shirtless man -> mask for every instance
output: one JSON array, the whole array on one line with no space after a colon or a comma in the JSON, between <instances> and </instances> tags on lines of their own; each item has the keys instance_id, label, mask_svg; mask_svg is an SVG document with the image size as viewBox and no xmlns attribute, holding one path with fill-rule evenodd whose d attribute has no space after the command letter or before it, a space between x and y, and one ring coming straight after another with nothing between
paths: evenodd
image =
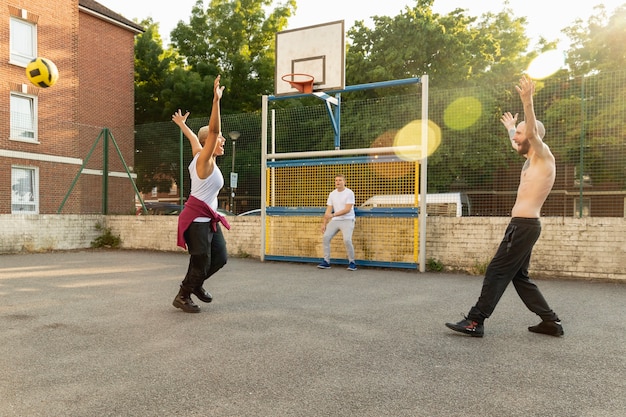
<instances>
[{"instance_id":1,"label":"shirtless man","mask_svg":"<svg viewBox=\"0 0 626 417\"><path fill-rule=\"evenodd\" d=\"M509 131L512 146L518 153L526 158L521 174L516 201L511 214L512 218L496 253L486 271L481 293L477 302L470 310L466 318L458 323L446 323L447 328L475 337L482 337L484 333L484 320L490 317L507 286L512 281L517 293L528 309L541 317L542 321L538 325L527 327L530 332L559 336L564 334L561 322L556 314L551 309L538 288L529 278L528 268L533 247L541 233L540 214L541 208L554 184L556 172L555 159L549 148L543 141L545 129L542 123L536 120L533 104L534 82L524 76L516 87L523 105L526 120L515 127L517 116L506 112L500 120Z\"/></svg>"}]
</instances>

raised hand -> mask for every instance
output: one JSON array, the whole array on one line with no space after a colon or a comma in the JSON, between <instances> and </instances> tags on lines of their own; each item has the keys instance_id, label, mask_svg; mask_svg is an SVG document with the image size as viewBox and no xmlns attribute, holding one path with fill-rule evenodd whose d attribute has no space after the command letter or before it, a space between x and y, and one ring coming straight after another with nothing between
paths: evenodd
<instances>
[{"instance_id":1,"label":"raised hand","mask_svg":"<svg viewBox=\"0 0 626 417\"><path fill-rule=\"evenodd\" d=\"M517 121L518 116L517 112L514 117L510 112L504 112L501 118L501 121L504 126L507 130L515 129Z\"/></svg>"},{"instance_id":2,"label":"raised hand","mask_svg":"<svg viewBox=\"0 0 626 417\"><path fill-rule=\"evenodd\" d=\"M221 77L222 76L218 75L215 80L214 83L214 100L220 100L222 97L225 86L220 86L220 81Z\"/></svg>"},{"instance_id":3,"label":"raised hand","mask_svg":"<svg viewBox=\"0 0 626 417\"><path fill-rule=\"evenodd\" d=\"M532 97L535 91L535 84L526 74L519 80L519 85L515 87L520 96L523 103L528 103L532 101Z\"/></svg>"},{"instance_id":4,"label":"raised hand","mask_svg":"<svg viewBox=\"0 0 626 417\"><path fill-rule=\"evenodd\" d=\"M179 110L175 112L172 116L172 121L178 125L180 126L181 125L185 124L188 117L190 113L188 111L184 114L182 114L182 112L179 108Z\"/></svg>"}]
</instances>

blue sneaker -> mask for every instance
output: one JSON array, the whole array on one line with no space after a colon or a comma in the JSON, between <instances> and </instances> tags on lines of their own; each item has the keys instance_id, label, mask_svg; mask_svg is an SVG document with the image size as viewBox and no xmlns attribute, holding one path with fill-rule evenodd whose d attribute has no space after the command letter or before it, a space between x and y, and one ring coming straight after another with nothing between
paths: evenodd
<instances>
[{"instance_id":1,"label":"blue sneaker","mask_svg":"<svg viewBox=\"0 0 626 417\"><path fill-rule=\"evenodd\" d=\"M330 269L331 267L331 265L327 262L325 260L316 266L319 268L322 269Z\"/></svg>"},{"instance_id":2,"label":"blue sneaker","mask_svg":"<svg viewBox=\"0 0 626 417\"><path fill-rule=\"evenodd\" d=\"M350 262L348 266L347 270L352 271L356 271L357 269L355 262Z\"/></svg>"}]
</instances>

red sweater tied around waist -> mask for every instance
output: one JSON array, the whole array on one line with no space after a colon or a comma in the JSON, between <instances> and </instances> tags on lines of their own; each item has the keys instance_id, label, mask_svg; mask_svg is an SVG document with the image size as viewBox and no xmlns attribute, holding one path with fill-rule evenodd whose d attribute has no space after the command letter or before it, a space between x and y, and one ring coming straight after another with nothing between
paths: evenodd
<instances>
[{"instance_id":1,"label":"red sweater tied around waist","mask_svg":"<svg viewBox=\"0 0 626 417\"><path fill-rule=\"evenodd\" d=\"M211 228L213 232L217 232L217 226L218 222L223 224L226 229L230 230L230 225L224 216L219 214L203 201L193 196L190 196L185 204L184 208L179 216L178 221L177 246L187 249L184 233L194 220L198 217L207 217L211 219Z\"/></svg>"}]
</instances>

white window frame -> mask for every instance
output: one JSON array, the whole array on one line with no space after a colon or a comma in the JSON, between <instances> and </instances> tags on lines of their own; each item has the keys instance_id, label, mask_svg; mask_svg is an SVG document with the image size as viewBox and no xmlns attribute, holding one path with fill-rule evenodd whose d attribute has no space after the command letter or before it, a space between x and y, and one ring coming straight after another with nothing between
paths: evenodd
<instances>
[{"instance_id":1,"label":"white window frame","mask_svg":"<svg viewBox=\"0 0 626 417\"><path fill-rule=\"evenodd\" d=\"M38 96L20 93L13 91L10 95L10 139L13 140L34 143L38 143ZM17 112L14 99L19 100L24 100L27 104L27 113L21 114ZM20 121L19 117L25 117L30 119L25 121ZM27 135L30 133L32 137Z\"/></svg>"},{"instance_id":2,"label":"white window frame","mask_svg":"<svg viewBox=\"0 0 626 417\"><path fill-rule=\"evenodd\" d=\"M39 214L39 167L12 165L11 170L11 214Z\"/></svg>"},{"instance_id":3,"label":"white window frame","mask_svg":"<svg viewBox=\"0 0 626 417\"><path fill-rule=\"evenodd\" d=\"M37 24L17 17L11 16L10 19L10 63L19 66L26 67L29 62L36 57L38 52L37 47Z\"/></svg>"},{"instance_id":4,"label":"white window frame","mask_svg":"<svg viewBox=\"0 0 626 417\"><path fill-rule=\"evenodd\" d=\"M582 217L589 217L590 215L591 198L587 197L583 197L582 202ZM578 217L581 215L580 210L580 202L581 204L580 198L575 198L574 201L574 217Z\"/></svg>"}]
</instances>

